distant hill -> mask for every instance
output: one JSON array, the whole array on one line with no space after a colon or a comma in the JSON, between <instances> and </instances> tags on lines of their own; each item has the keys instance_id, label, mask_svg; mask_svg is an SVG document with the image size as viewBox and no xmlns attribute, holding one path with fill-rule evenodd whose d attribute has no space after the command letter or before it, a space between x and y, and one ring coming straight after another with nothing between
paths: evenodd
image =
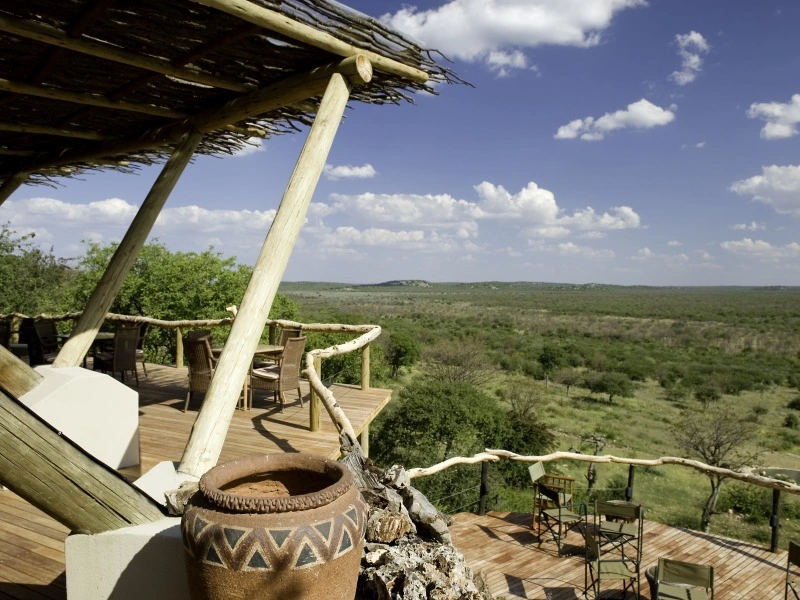
<instances>
[{"instance_id":1,"label":"distant hill","mask_svg":"<svg viewBox=\"0 0 800 600\"><path fill-rule=\"evenodd\" d=\"M430 282L423 280L390 280L392 281L381 282L383 283L373 284L377 287L396 287L400 286L407 287L432 287L432 284Z\"/></svg>"}]
</instances>

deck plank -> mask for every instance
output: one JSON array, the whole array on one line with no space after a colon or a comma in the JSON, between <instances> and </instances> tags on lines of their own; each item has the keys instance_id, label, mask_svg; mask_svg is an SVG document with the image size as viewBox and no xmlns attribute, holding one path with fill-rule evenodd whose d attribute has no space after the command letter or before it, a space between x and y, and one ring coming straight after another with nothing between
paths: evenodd
<instances>
[{"instance_id":1,"label":"deck plank","mask_svg":"<svg viewBox=\"0 0 800 600\"><path fill-rule=\"evenodd\" d=\"M0 490L0 600L66 600L64 542L69 530L12 492ZM296 395L288 394L284 412L263 393L257 393L252 410L235 410L220 458L224 461L250 454L284 452L309 452L332 458L339 456L339 442L337 430L326 411L321 413L321 431L309 432L309 389L307 381L300 384L305 406L300 407ZM196 395L188 412L183 412L187 380L187 369L147 364L148 378L140 377L139 395L140 451L141 465L121 470L128 479L135 479L161 461L179 461L202 402L202 395ZM334 384L331 389L359 435L391 400L391 390L376 388L361 390L359 386Z\"/></svg>"},{"instance_id":2,"label":"deck plank","mask_svg":"<svg viewBox=\"0 0 800 600\"><path fill-rule=\"evenodd\" d=\"M455 547L461 551L472 568L482 573L493 595L534 600L575 600L584 596L583 539L578 532L568 534L566 550L576 553L558 558L554 541L545 541L539 546L535 532L530 527L530 514L494 512L484 516L462 513L455 516L451 530ZM750 543L686 529L674 528L652 521L644 521L643 569L656 564L660 556L715 566L715 600L775 600L784 598L786 552L770 553L767 548ZM641 598L650 599L648 585L642 572ZM600 596L620 598L619 588L609 587L609 593ZM626 600L632 600L635 594L629 593Z\"/></svg>"}]
</instances>

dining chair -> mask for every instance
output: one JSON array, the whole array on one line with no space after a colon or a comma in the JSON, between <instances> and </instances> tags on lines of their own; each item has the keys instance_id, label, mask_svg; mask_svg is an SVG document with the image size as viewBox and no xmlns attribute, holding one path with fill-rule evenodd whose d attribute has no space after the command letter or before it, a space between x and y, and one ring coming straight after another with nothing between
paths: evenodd
<instances>
[{"instance_id":1,"label":"dining chair","mask_svg":"<svg viewBox=\"0 0 800 600\"><path fill-rule=\"evenodd\" d=\"M136 366L136 350L140 328L136 325L119 325L115 331L112 350L95 353L92 369L101 371L105 373L110 371L113 377L115 372L120 372L121 380L124 384L126 372L132 371L136 380L136 386L139 386L138 374Z\"/></svg>"},{"instance_id":2,"label":"dining chair","mask_svg":"<svg viewBox=\"0 0 800 600\"><path fill-rule=\"evenodd\" d=\"M544 485L550 489L555 490L560 494L560 501L561 505L566 507L570 510L574 510L573 497L573 490L574 478L565 475L551 474L547 474L543 462L535 462L528 468L533 488L533 511L532 528L542 506L544 504L544 508L553 508L554 506L540 491L539 486Z\"/></svg>"},{"instance_id":3,"label":"dining chair","mask_svg":"<svg viewBox=\"0 0 800 600\"><path fill-rule=\"evenodd\" d=\"M195 392L207 393L214 371L214 364L209 337L200 337L188 338L184 340L184 351L188 368L188 385L183 412L187 411L190 402Z\"/></svg>"},{"instance_id":4,"label":"dining chair","mask_svg":"<svg viewBox=\"0 0 800 600\"><path fill-rule=\"evenodd\" d=\"M148 377L146 367L144 356L144 344L146 336L149 330L149 323L141 323L139 326L139 333L135 352L137 361L141 363L145 377Z\"/></svg>"},{"instance_id":5,"label":"dining chair","mask_svg":"<svg viewBox=\"0 0 800 600\"><path fill-rule=\"evenodd\" d=\"M254 367L259 368L268 367L279 363L283 349L286 345L286 341L291 338L301 337L302 333L301 327L282 327L277 345L282 349L275 352L265 353L260 353L257 361L254 362Z\"/></svg>"},{"instance_id":6,"label":"dining chair","mask_svg":"<svg viewBox=\"0 0 800 600\"><path fill-rule=\"evenodd\" d=\"M50 321L38 321L31 318L24 318L20 326L20 341L27 344L29 363L32 366L49 364L53 362L58 354L59 346L56 327L54 322Z\"/></svg>"},{"instance_id":7,"label":"dining chair","mask_svg":"<svg viewBox=\"0 0 800 600\"><path fill-rule=\"evenodd\" d=\"M660 557L655 575L655 584L656 590L653 600L714 600L714 568L710 565L703 565L663 558Z\"/></svg>"},{"instance_id":8,"label":"dining chair","mask_svg":"<svg viewBox=\"0 0 800 600\"><path fill-rule=\"evenodd\" d=\"M635 597L640 599L640 577L639 564L626 559L615 552L604 552L601 545L598 531L593 529L585 528L583 534L586 542L584 596L588 599L596 599L600 597L601 587L606 582L622 582L622 598L627 598L627 590L635 590Z\"/></svg>"},{"instance_id":9,"label":"dining chair","mask_svg":"<svg viewBox=\"0 0 800 600\"><path fill-rule=\"evenodd\" d=\"M548 534L557 544L558 556L562 556L563 549L562 544L570 530L581 527L586 528L586 508L585 503L579 507L579 513L573 512L566 503L562 503L562 493L543 484L538 484L539 491L543 496L545 501L540 502L539 506L537 536L540 547L544 540L544 534Z\"/></svg>"},{"instance_id":10,"label":"dining chair","mask_svg":"<svg viewBox=\"0 0 800 600\"><path fill-rule=\"evenodd\" d=\"M644 511L642 505L629 502L611 500L613 501L596 501L594 515L594 528L598 535L598 540L603 550L618 550L623 559L634 560L638 566L641 562L642 554Z\"/></svg>"},{"instance_id":11,"label":"dining chair","mask_svg":"<svg viewBox=\"0 0 800 600\"><path fill-rule=\"evenodd\" d=\"M285 390L297 389L301 408L303 405L302 394L299 383L301 362L306 342L306 337L291 337L286 340L278 365L251 369L251 389L257 389L271 391L275 400L280 399L281 411L283 411L285 404Z\"/></svg>"}]
</instances>

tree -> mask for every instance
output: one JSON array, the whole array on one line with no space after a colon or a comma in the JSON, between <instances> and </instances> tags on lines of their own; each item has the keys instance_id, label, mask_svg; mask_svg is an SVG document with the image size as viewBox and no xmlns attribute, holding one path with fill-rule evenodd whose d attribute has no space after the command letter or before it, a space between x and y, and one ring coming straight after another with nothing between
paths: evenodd
<instances>
[{"instance_id":1,"label":"tree","mask_svg":"<svg viewBox=\"0 0 800 600\"><path fill-rule=\"evenodd\" d=\"M0 314L19 312L32 316L44 312L62 312L74 308L70 302L70 285L74 274L67 266L65 260L56 258L51 251L44 251L33 242L35 233L18 235L7 223L0 227L0 280L4 285L3 292L0 296Z\"/></svg>"},{"instance_id":2,"label":"tree","mask_svg":"<svg viewBox=\"0 0 800 600\"><path fill-rule=\"evenodd\" d=\"M439 342L425 349L425 367L428 375L434 379L441 381L462 382L477 386L485 382L489 369L482 347L474 342L464 342L454 343L448 340Z\"/></svg>"},{"instance_id":3,"label":"tree","mask_svg":"<svg viewBox=\"0 0 800 600\"><path fill-rule=\"evenodd\" d=\"M518 377L510 380L506 386L497 391L499 398L507 402L510 406L510 411L515 418L520 419L527 419L533 416L536 408L543 400L543 390L535 382L528 378Z\"/></svg>"},{"instance_id":4,"label":"tree","mask_svg":"<svg viewBox=\"0 0 800 600\"><path fill-rule=\"evenodd\" d=\"M626 397L632 397L635 389L633 383L625 374L614 372L607 372L605 373L594 373L587 376L585 382L586 387L593 393L603 393L608 394L608 400L611 404L615 396Z\"/></svg>"},{"instance_id":5,"label":"tree","mask_svg":"<svg viewBox=\"0 0 800 600\"><path fill-rule=\"evenodd\" d=\"M758 454L746 451L746 443L754 437L756 430L756 425L748 416L724 407L715 406L705 411L687 411L674 429L677 443L687 454L689 458L696 458L712 466L734 470L738 470L754 461ZM711 492L704 505L701 518L701 529L706 532L709 528L711 517L715 510L721 487L725 480L725 476L714 473L706 473L711 485Z\"/></svg>"},{"instance_id":6,"label":"tree","mask_svg":"<svg viewBox=\"0 0 800 600\"><path fill-rule=\"evenodd\" d=\"M403 332L394 332L390 334L385 352L386 357L391 369L391 376L396 377L401 367L414 365L420 358L421 352L419 343L411 336Z\"/></svg>"},{"instance_id":7,"label":"tree","mask_svg":"<svg viewBox=\"0 0 800 600\"><path fill-rule=\"evenodd\" d=\"M707 409L710 403L719 401L718 400L723 396L719 388L715 383L708 382L702 384L695 389L694 395L696 399L702 403L704 409Z\"/></svg>"},{"instance_id":8,"label":"tree","mask_svg":"<svg viewBox=\"0 0 800 600\"><path fill-rule=\"evenodd\" d=\"M545 345L539 355L538 360L545 374L545 378L546 386L551 372L564 363L564 358L563 353L559 347L549 345Z\"/></svg>"},{"instance_id":9,"label":"tree","mask_svg":"<svg viewBox=\"0 0 800 600\"><path fill-rule=\"evenodd\" d=\"M574 368L563 368L556 371L552 376L553 381L567 387L567 396L569 396L571 387L578 385L584 380L580 372Z\"/></svg>"}]
</instances>

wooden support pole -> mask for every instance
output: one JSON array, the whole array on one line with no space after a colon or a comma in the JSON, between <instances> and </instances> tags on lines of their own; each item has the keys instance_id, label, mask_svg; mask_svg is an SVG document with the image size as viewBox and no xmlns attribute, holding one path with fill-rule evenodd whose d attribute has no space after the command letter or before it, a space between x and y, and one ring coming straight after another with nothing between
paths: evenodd
<instances>
[{"instance_id":1,"label":"wooden support pole","mask_svg":"<svg viewBox=\"0 0 800 600\"><path fill-rule=\"evenodd\" d=\"M479 500L478 515L482 516L486 514L486 505L490 490L488 475L489 462L483 462L481 465L481 474L480 493Z\"/></svg>"},{"instance_id":2,"label":"wooden support pole","mask_svg":"<svg viewBox=\"0 0 800 600\"><path fill-rule=\"evenodd\" d=\"M276 344L277 337L276 332L277 334L277 327L275 323L270 323L268 330L268 344Z\"/></svg>"},{"instance_id":3,"label":"wooden support pole","mask_svg":"<svg viewBox=\"0 0 800 600\"><path fill-rule=\"evenodd\" d=\"M0 205L2 205L6 199L12 195L20 186L26 182L30 174L27 172L20 172L7 177L0 188Z\"/></svg>"},{"instance_id":4,"label":"wooden support pole","mask_svg":"<svg viewBox=\"0 0 800 600\"><path fill-rule=\"evenodd\" d=\"M151 189L114 254L81 315L75 325L69 338L60 351L53 365L55 367L70 367L79 365L89 350L97 332L102 324L106 314L123 284L126 276L136 260L161 210L196 148L202 138L202 133L193 132L186 136L167 162Z\"/></svg>"},{"instance_id":5,"label":"wooden support pole","mask_svg":"<svg viewBox=\"0 0 800 600\"><path fill-rule=\"evenodd\" d=\"M20 397L37 386L43 377L26 363L22 361L3 346L0 346L0 388L4 389L9 393L16 397Z\"/></svg>"},{"instance_id":6,"label":"wooden support pole","mask_svg":"<svg viewBox=\"0 0 800 600\"><path fill-rule=\"evenodd\" d=\"M635 465L629 465L628 474L628 480L627 485L625 489L625 500L631 503L633 496L634 483Z\"/></svg>"},{"instance_id":7,"label":"wooden support pole","mask_svg":"<svg viewBox=\"0 0 800 600\"><path fill-rule=\"evenodd\" d=\"M158 505L143 492L128 483L113 470L89 457L14 399L0 391L0 483L76 533L97 533L155 521L164 517Z\"/></svg>"},{"instance_id":8,"label":"wooden support pole","mask_svg":"<svg viewBox=\"0 0 800 600\"><path fill-rule=\"evenodd\" d=\"M780 523L779 515L780 509L780 490L776 489L773 489L772 498L772 512L770 521L771 533L770 552L778 552Z\"/></svg>"},{"instance_id":9,"label":"wooden support pole","mask_svg":"<svg viewBox=\"0 0 800 600\"><path fill-rule=\"evenodd\" d=\"M361 359L361 390L370 390L370 345L368 344L362 348Z\"/></svg>"},{"instance_id":10,"label":"wooden support pole","mask_svg":"<svg viewBox=\"0 0 800 600\"><path fill-rule=\"evenodd\" d=\"M217 463L238 399L242 382L246 376L269 314L273 300L288 263L290 255L306 216L308 207L348 101L351 87L350 80L335 72L331 77L321 102L317 116L301 152L255 266L236 318L215 370L209 389L185 449L178 471L187 476L198 478Z\"/></svg>"},{"instance_id":11,"label":"wooden support pole","mask_svg":"<svg viewBox=\"0 0 800 600\"><path fill-rule=\"evenodd\" d=\"M320 430L321 425L320 421L322 405L322 401L318 394L314 391L312 386L311 390L309 406L309 427L311 432L316 432ZM314 361L314 369L322 379L322 359L318 357Z\"/></svg>"},{"instance_id":12,"label":"wooden support pole","mask_svg":"<svg viewBox=\"0 0 800 600\"><path fill-rule=\"evenodd\" d=\"M176 368L181 368L184 366L183 361L184 356L183 341L182 329L178 326L176 329L176 358L175 360Z\"/></svg>"},{"instance_id":13,"label":"wooden support pole","mask_svg":"<svg viewBox=\"0 0 800 600\"><path fill-rule=\"evenodd\" d=\"M370 424L368 421L364 426L359 436L359 442L364 456L369 458L369 451L370 429Z\"/></svg>"}]
</instances>

